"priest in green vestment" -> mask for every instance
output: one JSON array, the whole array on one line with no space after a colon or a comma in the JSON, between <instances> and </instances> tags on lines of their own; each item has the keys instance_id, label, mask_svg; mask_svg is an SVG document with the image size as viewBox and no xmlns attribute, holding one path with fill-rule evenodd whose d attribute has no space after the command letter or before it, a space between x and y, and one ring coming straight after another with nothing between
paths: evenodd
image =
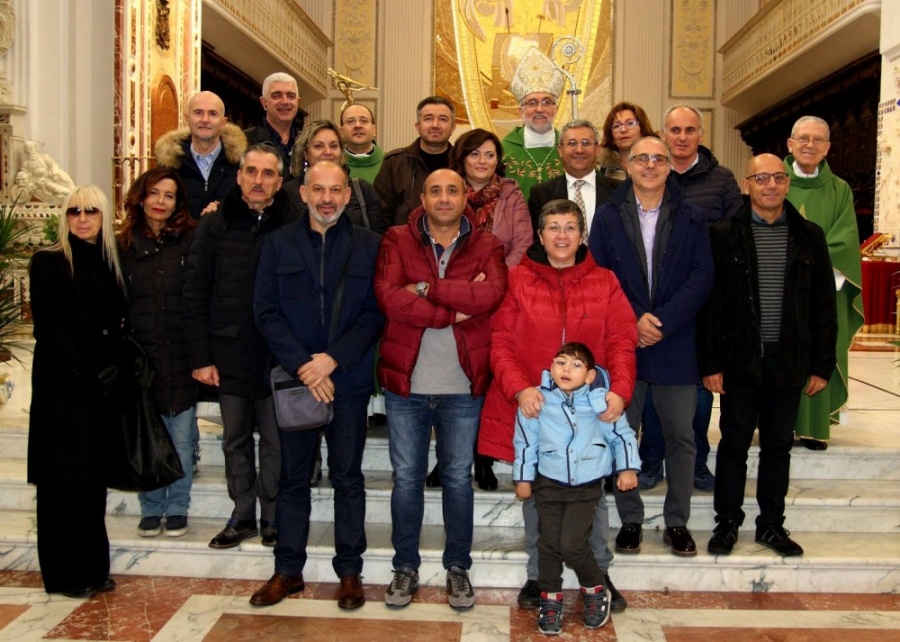
<instances>
[{"instance_id":1,"label":"priest in green vestment","mask_svg":"<svg viewBox=\"0 0 900 642\"><path fill-rule=\"evenodd\" d=\"M795 123L788 141L789 154L784 161L785 169L790 177L790 188L786 197L806 218L822 227L825 233L835 277L838 321L837 366L826 388L812 398L802 396L795 432L805 446L813 450L825 450L830 434L830 426L839 422L839 412L848 400L848 353L854 336L863 324L863 308L861 296L861 265L855 211L850 186L832 173L825 158L830 146L830 130L825 120L812 116L803 116Z\"/></svg>"},{"instance_id":2,"label":"priest in green vestment","mask_svg":"<svg viewBox=\"0 0 900 642\"><path fill-rule=\"evenodd\" d=\"M536 48L532 47L523 57L510 84L510 91L518 101L523 118L523 126L514 128L502 141L505 176L516 180L527 202L532 187L562 174L563 169L557 149L559 135L553 125L557 113L558 101L564 85L564 77L555 64Z\"/></svg>"}]
</instances>

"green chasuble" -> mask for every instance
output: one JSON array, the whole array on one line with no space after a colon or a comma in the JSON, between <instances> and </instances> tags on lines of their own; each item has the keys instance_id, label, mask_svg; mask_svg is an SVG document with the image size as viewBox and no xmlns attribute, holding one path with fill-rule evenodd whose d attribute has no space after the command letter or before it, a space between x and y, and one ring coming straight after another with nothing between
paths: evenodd
<instances>
[{"instance_id":1,"label":"green chasuble","mask_svg":"<svg viewBox=\"0 0 900 642\"><path fill-rule=\"evenodd\" d=\"M368 155L357 156L351 154L345 149L344 154L351 177L364 180L370 184L373 184L382 164L384 157L384 151L375 141L374 146L374 151Z\"/></svg>"},{"instance_id":2,"label":"green chasuble","mask_svg":"<svg viewBox=\"0 0 900 642\"><path fill-rule=\"evenodd\" d=\"M508 134L502 141L504 154L502 160L506 167L505 176L516 181L523 193L525 200L529 198L530 190L534 185L545 182L563 173L563 167L556 147L543 147L525 148L523 127L517 127ZM559 134L557 130L556 135L557 144L559 139Z\"/></svg>"},{"instance_id":3,"label":"green chasuble","mask_svg":"<svg viewBox=\"0 0 900 642\"><path fill-rule=\"evenodd\" d=\"M837 365L827 387L812 398L802 393L799 412L795 430L798 436L826 440L830 437L830 425L839 422L838 412L848 400L848 352L854 336L863 324L863 308L861 294L861 264L857 225L851 189L846 182L833 174L825 159L819 164L819 174L815 178L797 177L793 169L794 157L790 155L784 161L785 171L789 174L791 182L787 198L806 218L822 227L825 233L832 267L847 279L836 293L837 305L838 337L836 349Z\"/></svg>"}]
</instances>

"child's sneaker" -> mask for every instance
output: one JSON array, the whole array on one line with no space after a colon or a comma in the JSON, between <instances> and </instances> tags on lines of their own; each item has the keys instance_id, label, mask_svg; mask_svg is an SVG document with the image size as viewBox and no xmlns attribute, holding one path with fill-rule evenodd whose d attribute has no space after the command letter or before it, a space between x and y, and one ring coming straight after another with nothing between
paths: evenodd
<instances>
[{"instance_id":1,"label":"child's sneaker","mask_svg":"<svg viewBox=\"0 0 900 642\"><path fill-rule=\"evenodd\" d=\"M594 587L581 587L582 594L584 605L584 624L587 629L595 629L601 627L608 621L610 614L610 595L608 589L603 585L599 585Z\"/></svg>"},{"instance_id":2,"label":"child's sneaker","mask_svg":"<svg viewBox=\"0 0 900 642\"><path fill-rule=\"evenodd\" d=\"M560 634L562 629L563 609L563 594L542 592L541 595L538 627L541 632L548 635L555 635Z\"/></svg>"}]
</instances>

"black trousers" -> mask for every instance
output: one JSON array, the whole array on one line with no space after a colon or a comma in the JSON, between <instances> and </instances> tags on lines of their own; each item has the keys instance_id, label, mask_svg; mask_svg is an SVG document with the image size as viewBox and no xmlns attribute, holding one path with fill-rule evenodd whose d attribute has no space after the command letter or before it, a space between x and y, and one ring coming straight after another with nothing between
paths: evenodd
<instances>
[{"instance_id":1,"label":"black trousers","mask_svg":"<svg viewBox=\"0 0 900 642\"><path fill-rule=\"evenodd\" d=\"M725 393L720 398L721 411L720 428L722 437L717 449L714 505L717 521L728 520L743 523L745 514L742 508L747 471L748 454L755 428L759 427L760 458L757 483L757 497L760 513L756 520L757 530L763 530L770 525L782 525L784 521L785 500L790 478L790 454L802 388L778 386L775 382L776 345L765 344L762 365L763 380L761 386L731 383L726 376L723 383Z\"/></svg>"},{"instance_id":2,"label":"black trousers","mask_svg":"<svg viewBox=\"0 0 900 642\"><path fill-rule=\"evenodd\" d=\"M573 568L582 587L593 587L604 584L604 574L597 563L592 551L590 541L594 516L599 501L603 494L603 480L577 487L567 487L539 474L532 486L538 515L538 584L542 592L559 592L562 588L563 562Z\"/></svg>"},{"instance_id":3,"label":"black trousers","mask_svg":"<svg viewBox=\"0 0 900 642\"><path fill-rule=\"evenodd\" d=\"M64 485L38 483L36 495L37 509L37 543L39 562L45 589L49 593L83 589L101 584L109 578L110 562L109 542L105 522L107 488L96 481Z\"/></svg>"}]
</instances>

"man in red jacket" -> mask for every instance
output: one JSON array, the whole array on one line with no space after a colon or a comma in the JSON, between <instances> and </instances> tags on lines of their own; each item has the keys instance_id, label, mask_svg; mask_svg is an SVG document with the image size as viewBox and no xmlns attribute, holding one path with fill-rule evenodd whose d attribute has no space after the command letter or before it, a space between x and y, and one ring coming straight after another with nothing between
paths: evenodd
<instances>
[{"instance_id":1,"label":"man in red jacket","mask_svg":"<svg viewBox=\"0 0 900 642\"><path fill-rule=\"evenodd\" d=\"M505 293L507 272L501 243L489 233L477 231L464 213L467 208L463 180L454 171L443 169L428 175L421 198L422 206L413 211L407 224L390 228L383 238L376 267L375 286L378 302L387 319L381 345L377 376L385 392L390 456L394 473L391 507L394 578L384 597L387 606L406 607L418 586L419 544L424 508L424 492L430 436L434 426L441 475L443 510L446 541L442 564L446 570L449 606L464 610L474 605L474 593L469 578L473 524L472 462L482 403L489 381L490 315L499 305Z\"/></svg>"}]
</instances>

